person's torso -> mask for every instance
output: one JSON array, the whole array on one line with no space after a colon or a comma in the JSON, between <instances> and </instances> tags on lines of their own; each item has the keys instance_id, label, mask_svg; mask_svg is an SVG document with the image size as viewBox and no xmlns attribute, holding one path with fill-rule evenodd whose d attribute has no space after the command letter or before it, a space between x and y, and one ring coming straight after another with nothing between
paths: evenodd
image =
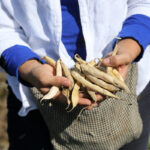
<instances>
[{"instance_id":1,"label":"person's torso","mask_svg":"<svg viewBox=\"0 0 150 150\"><path fill-rule=\"evenodd\" d=\"M47 1L39 0L7 0L3 0L3 3L8 11L10 15L20 26L23 30L28 40L28 43L34 52L35 52L42 57L46 55L51 57L56 60L60 57L68 67L73 67L74 63L73 59L69 55L62 41L62 17L61 0L45 0ZM82 32L84 38L86 50L86 61L89 61L93 59L99 57L103 57L107 53L112 50L112 44L114 39L117 35L121 29L124 20L127 16L127 0L122 1L118 0L106 0L108 1L100 0L93 0L95 1L87 0L78 0L79 4L79 13L81 21ZM8 74L8 81L17 97L19 99L26 101L26 99L32 99L28 93L28 88L20 84L16 79L11 77ZM138 87L144 87L149 80L150 77L146 78L143 75L139 74L141 76L138 78L144 77L145 81L139 81ZM149 59L147 59L150 54L150 52L146 51L147 53L143 61L150 64ZM141 62L142 69L145 69ZM148 76L150 73L148 71Z\"/></svg>"},{"instance_id":2,"label":"person's torso","mask_svg":"<svg viewBox=\"0 0 150 150\"><path fill-rule=\"evenodd\" d=\"M53 0L46 1L38 0L30 0L30 2L26 0L23 1L19 0L12 1L8 0L4 2L7 6L8 10L13 17L23 29L25 34L28 38L28 42L32 49L41 56L47 55L55 59L61 58L64 59L64 57L71 62L69 68L73 65L70 56L64 51L66 51L61 41L62 31L62 18L60 0L53 1ZM79 6L81 22L82 29L86 47L87 55L87 61L88 61L96 57L102 57L104 52L108 48L106 48L112 41L117 35L121 29L122 23L126 16L127 1L122 1L118 0L114 1L110 0L106 1L100 0L91 1L87 0L85 1L79 0ZM111 47L110 47L108 51L111 51Z\"/></svg>"}]
</instances>

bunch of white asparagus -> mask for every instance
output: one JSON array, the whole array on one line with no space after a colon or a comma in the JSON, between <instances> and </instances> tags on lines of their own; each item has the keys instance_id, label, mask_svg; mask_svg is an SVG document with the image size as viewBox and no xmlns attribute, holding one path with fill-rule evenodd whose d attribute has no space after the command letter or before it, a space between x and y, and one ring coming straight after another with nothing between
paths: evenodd
<instances>
[{"instance_id":1,"label":"bunch of white asparagus","mask_svg":"<svg viewBox=\"0 0 150 150\"><path fill-rule=\"evenodd\" d=\"M129 90L122 77L115 68L101 66L101 61L103 61L99 58L96 60L100 60L97 62L94 60L90 62L86 62L77 54L76 53L75 58L76 62L74 68L70 69L68 69L61 59L57 60L57 62L50 58L51 57L45 56L43 59L50 65L56 68L56 76L64 76L70 80L71 84L72 85L68 88L62 87L60 88L56 86L52 86L50 90L42 99L43 100L50 99L54 99L59 91L61 90L62 94L66 97L68 105L67 109L70 105L71 103L72 108L71 110L75 108L77 106L79 99L79 93L81 89L87 92L93 101L97 102L97 99L96 94L99 93L108 97L112 97L116 99L120 99L115 93L119 90L124 90L129 93ZM113 52L113 55L115 55L115 52Z\"/></svg>"}]
</instances>

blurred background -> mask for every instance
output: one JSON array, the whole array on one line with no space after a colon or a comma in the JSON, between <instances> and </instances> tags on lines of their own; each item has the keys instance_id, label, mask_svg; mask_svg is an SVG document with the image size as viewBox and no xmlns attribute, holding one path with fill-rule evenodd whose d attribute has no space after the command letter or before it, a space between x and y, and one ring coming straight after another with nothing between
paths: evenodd
<instances>
[{"instance_id":1,"label":"blurred background","mask_svg":"<svg viewBox=\"0 0 150 150\"><path fill-rule=\"evenodd\" d=\"M9 145L8 141L7 130L7 113L6 100L8 92L7 87L6 81L5 74L0 72L0 150L8 150L8 145Z\"/></svg>"},{"instance_id":2,"label":"blurred background","mask_svg":"<svg viewBox=\"0 0 150 150\"><path fill-rule=\"evenodd\" d=\"M7 128L7 106L6 101L8 93L7 87L6 78L4 73L0 72L0 150L8 150L9 142L8 144ZM150 150L150 139L149 141L149 145L148 150Z\"/></svg>"}]
</instances>

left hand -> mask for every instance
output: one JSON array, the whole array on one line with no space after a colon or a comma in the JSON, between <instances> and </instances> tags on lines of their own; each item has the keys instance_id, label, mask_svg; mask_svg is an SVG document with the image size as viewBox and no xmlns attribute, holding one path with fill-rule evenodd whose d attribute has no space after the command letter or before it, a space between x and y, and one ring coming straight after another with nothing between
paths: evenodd
<instances>
[{"instance_id":1,"label":"left hand","mask_svg":"<svg viewBox=\"0 0 150 150\"><path fill-rule=\"evenodd\" d=\"M140 46L135 40L131 39L124 39L120 41L119 41L117 45L118 45L118 50L116 55L115 56L111 56L112 52L108 53L104 59L103 59L102 63L106 66L115 67L125 80L128 70L128 69L131 63L138 57L141 52L141 48ZM98 104L96 103L92 103L88 108L88 110L93 109L91 108L97 107ZM102 97L101 100L103 99Z\"/></svg>"},{"instance_id":2,"label":"left hand","mask_svg":"<svg viewBox=\"0 0 150 150\"><path fill-rule=\"evenodd\" d=\"M109 66L117 68L117 69L124 79L126 78L126 75L128 71L129 65L138 57L141 52L141 48L140 46L135 40L131 39L124 39L120 41L119 41L117 45L118 45L118 51L116 55L114 56L109 56L103 59L102 63L106 66Z\"/></svg>"}]
</instances>

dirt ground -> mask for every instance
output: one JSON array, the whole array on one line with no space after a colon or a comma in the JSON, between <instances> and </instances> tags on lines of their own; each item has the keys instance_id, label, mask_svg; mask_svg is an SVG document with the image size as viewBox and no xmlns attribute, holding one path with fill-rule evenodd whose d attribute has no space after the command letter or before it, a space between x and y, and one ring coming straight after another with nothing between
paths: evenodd
<instances>
[{"instance_id":1,"label":"dirt ground","mask_svg":"<svg viewBox=\"0 0 150 150\"><path fill-rule=\"evenodd\" d=\"M4 74L0 72L0 150L7 150L8 148L9 142L8 144L7 128L7 115L6 100L8 91L7 90L7 84L5 82L5 76Z\"/></svg>"}]
</instances>

